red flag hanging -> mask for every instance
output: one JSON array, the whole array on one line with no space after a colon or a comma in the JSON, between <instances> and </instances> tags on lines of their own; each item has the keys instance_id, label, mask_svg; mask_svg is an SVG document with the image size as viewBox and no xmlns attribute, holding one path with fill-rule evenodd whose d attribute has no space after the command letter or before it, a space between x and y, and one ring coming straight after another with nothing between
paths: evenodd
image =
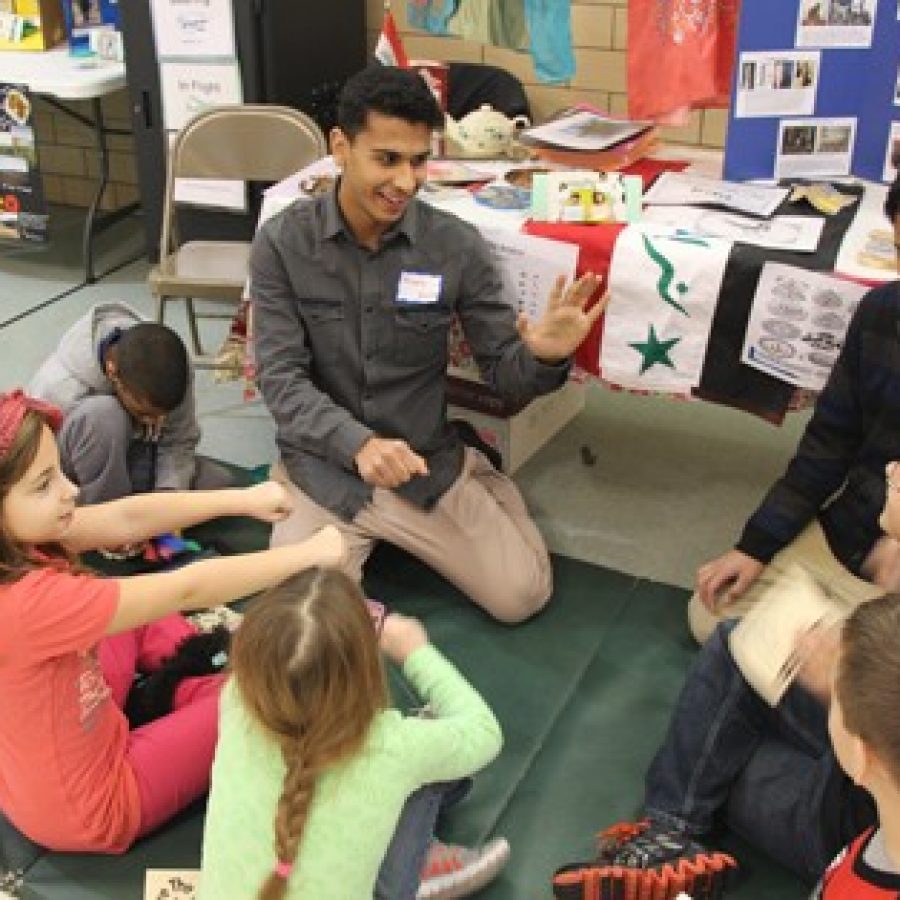
<instances>
[{"instance_id":1,"label":"red flag hanging","mask_svg":"<svg viewBox=\"0 0 900 900\"><path fill-rule=\"evenodd\" d=\"M381 32L375 48L374 55L383 65L407 68L409 64L402 42L389 6L386 6Z\"/></svg>"},{"instance_id":2,"label":"red flag hanging","mask_svg":"<svg viewBox=\"0 0 900 900\"><path fill-rule=\"evenodd\" d=\"M740 0L629 0L628 17L628 84L629 116L634 119L661 119L692 108L728 105L736 43L737 22Z\"/></svg>"}]
</instances>

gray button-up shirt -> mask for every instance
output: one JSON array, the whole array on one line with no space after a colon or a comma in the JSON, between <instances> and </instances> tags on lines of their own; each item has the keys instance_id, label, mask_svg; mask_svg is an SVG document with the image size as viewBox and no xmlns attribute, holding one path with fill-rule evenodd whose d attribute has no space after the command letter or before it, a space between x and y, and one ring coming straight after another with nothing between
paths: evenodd
<instances>
[{"instance_id":1,"label":"gray button-up shirt","mask_svg":"<svg viewBox=\"0 0 900 900\"><path fill-rule=\"evenodd\" d=\"M313 500L349 521L370 498L372 487L361 480L355 468L355 455L370 436L401 438L428 461L429 475L415 477L396 491L423 509L433 505L459 475L463 448L454 430L447 425L445 387L449 331L453 314L458 315L484 378L500 395L520 402L560 387L567 377L569 364L549 365L536 361L517 334L514 309L478 230L457 218L414 199L400 222L385 234L377 252L359 245L341 216L335 191L316 200L297 202L264 224L254 240L250 263L256 358L260 391L277 425L277 444L290 477ZM438 276L426 281L437 289L434 302L403 302L400 281L403 272Z\"/></svg>"}]
</instances>

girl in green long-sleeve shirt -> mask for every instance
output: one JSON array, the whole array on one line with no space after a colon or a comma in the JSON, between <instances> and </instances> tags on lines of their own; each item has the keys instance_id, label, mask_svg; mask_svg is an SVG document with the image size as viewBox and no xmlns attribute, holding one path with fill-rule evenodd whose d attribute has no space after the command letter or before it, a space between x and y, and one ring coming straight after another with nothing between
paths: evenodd
<instances>
[{"instance_id":1,"label":"girl in green long-sleeve shirt","mask_svg":"<svg viewBox=\"0 0 900 900\"><path fill-rule=\"evenodd\" d=\"M474 773L493 759L502 745L499 725L482 698L431 644L419 622L393 613L385 618L379 639L358 586L338 571L311 569L270 592L252 605L235 637L232 652L233 678L223 691L219 737L204 837L200 895L217 900L312 898L319 900L360 900L373 895L398 900L465 895L493 877L505 861L509 850L502 838L463 855L459 867L418 883L440 801L424 801L420 816L404 817L405 829L414 831L397 841L394 831L409 796L424 786L454 781ZM407 718L389 706L380 650L402 667L405 676L434 712L434 718ZM392 859L384 860L390 844Z\"/></svg>"}]
</instances>

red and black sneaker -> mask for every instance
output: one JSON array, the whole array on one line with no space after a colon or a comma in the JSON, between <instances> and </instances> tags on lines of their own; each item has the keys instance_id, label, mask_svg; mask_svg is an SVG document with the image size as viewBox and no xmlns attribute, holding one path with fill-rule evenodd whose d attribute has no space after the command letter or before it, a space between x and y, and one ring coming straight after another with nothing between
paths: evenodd
<instances>
[{"instance_id":1,"label":"red and black sneaker","mask_svg":"<svg viewBox=\"0 0 900 900\"><path fill-rule=\"evenodd\" d=\"M723 896L731 876L737 871L737 862L728 854L709 851L680 831L649 820L635 823L620 823L598 834L598 852L594 861L564 865L553 877L553 892L556 900L675 900L679 893L686 892L696 900L712 900Z\"/></svg>"}]
</instances>

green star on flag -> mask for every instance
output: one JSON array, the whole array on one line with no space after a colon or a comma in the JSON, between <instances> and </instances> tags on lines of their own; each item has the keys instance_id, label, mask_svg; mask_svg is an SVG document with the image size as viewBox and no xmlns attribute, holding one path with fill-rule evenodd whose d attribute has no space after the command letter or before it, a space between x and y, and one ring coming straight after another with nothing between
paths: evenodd
<instances>
[{"instance_id":1,"label":"green star on flag","mask_svg":"<svg viewBox=\"0 0 900 900\"><path fill-rule=\"evenodd\" d=\"M652 323L649 327L649 333L646 342L629 342L629 346L638 352L642 358L640 373L642 375L656 364L662 364L672 369L676 368L669 356L670 350L682 339L679 337L660 342Z\"/></svg>"}]
</instances>

